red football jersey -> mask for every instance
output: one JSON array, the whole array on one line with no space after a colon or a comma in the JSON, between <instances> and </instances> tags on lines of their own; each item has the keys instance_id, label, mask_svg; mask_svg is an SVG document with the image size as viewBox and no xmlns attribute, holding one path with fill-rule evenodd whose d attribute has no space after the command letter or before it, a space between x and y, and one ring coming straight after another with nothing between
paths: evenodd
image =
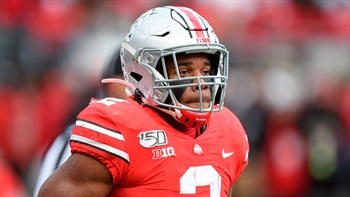
<instances>
[{"instance_id":1,"label":"red football jersey","mask_svg":"<svg viewBox=\"0 0 350 197\"><path fill-rule=\"evenodd\" d=\"M72 153L79 152L94 157L106 166L112 175L114 187L109 195L124 197L128 196L177 197L185 196L208 197L226 197L231 185L235 182L247 165L249 146L246 134L239 120L226 107L220 112L215 112L211 118L204 133L197 138L193 138L173 128L151 107L144 106L131 99L127 100L112 98L91 101L90 105L79 114L71 138Z\"/></svg>"}]
</instances>

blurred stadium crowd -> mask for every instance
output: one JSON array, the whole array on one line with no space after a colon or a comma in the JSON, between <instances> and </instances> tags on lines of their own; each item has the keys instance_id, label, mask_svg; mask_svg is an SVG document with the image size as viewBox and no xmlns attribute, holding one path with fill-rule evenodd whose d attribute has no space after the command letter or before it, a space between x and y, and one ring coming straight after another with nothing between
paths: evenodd
<instances>
[{"instance_id":1,"label":"blurred stadium crowd","mask_svg":"<svg viewBox=\"0 0 350 197\"><path fill-rule=\"evenodd\" d=\"M244 1L232 0L31 0L0 0L0 167L0 197L31 196L42 157L49 145L67 124L74 121L76 114L85 107L99 85L103 70L134 20L141 14L152 7L166 5L181 5L191 7L207 19L215 29L221 41L230 51L230 69L229 88L226 99L226 104L241 120L247 132L251 148L249 165L234 187L233 192L237 197L335 197L350 196L350 11L350 4L348 0L325 1L321 0L250 0Z\"/></svg>"}]
</instances>

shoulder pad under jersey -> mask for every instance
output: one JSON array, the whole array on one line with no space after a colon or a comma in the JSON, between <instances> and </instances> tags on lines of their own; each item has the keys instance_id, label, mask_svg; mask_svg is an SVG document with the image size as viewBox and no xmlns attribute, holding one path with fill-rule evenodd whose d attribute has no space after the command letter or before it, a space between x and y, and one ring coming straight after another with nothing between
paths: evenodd
<instances>
[{"instance_id":1,"label":"shoulder pad under jersey","mask_svg":"<svg viewBox=\"0 0 350 197\"><path fill-rule=\"evenodd\" d=\"M84 117L90 117L92 116L97 117L105 119L109 119L118 124L124 124L131 121L135 122L136 120L140 126L142 122L140 118L134 118L142 116L145 121L148 116L143 105L130 98L130 99L126 100L109 97L102 99L91 99L89 106L85 110L81 112L79 118Z\"/></svg>"}]
</instances>

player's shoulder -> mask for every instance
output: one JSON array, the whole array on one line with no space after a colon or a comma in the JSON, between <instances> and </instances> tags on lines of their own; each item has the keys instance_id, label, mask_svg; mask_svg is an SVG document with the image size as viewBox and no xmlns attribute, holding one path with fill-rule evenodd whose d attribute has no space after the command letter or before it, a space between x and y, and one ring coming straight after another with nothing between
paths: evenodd
<instances>
[{"instance_id":1,"label":"player's shoulder","mask_svg":"<svg viewBox=\"0 0 350 197\"><path fill-rule=\"evenodd\" d=\"M108 97L101 99L91 98L90 102L88 106L88 107L105 108L113 107L117 106L120 107L124 107L132 105L134 103L132 99L124 99L109 97Z\"/></svg>"},{"instance_id":2,"label":"player's shoulder","mask_svg":"<svg viewBox=\"0 0 350 197\"><path fill-rule=\"evenodd\" d=\"M246 135L246 133L239 119L231 110L226 107L222 107L224 108L218 114L219 117L218 117L221 121L222 124L226 126L224 127L227 128L230 130L235 130L233 131L243 134L241 135Z\"/></svg>"},{"instance_id":3,"label":"player's shoulder","mask_svg":"<svg viewBox=\"0 0 350 197\"><path fill-rule=\"evenodd\" d=\"M90 103L84 110L80 112L77 118L78 120L82 120L88 122L98 123L101 126L115 127L112 125L123 125L128 122L128 123L139 124L143 122L142 120L148 121L151 117L150 113L150 109L139 103L132 98L131 97L126 100L122 99L108 97L103 99L91 99ZM136 117L143 117L141 119Z\"/></svg>"},{"instance_id":4,"label":"player's shoulder","mask_svg":"<svg viewBox=\"0 0 350 197\"><path fill-rule=\"evenodd\" d=\"M244 163L247 159L249 150L249 144L247 135L245 130L242 124L239 119L232 111L225 107L224 107L220 113L221 122L221 126L225 128L224 130L228 131L230 133L225 137L231 136L231 140L230 143L235 146L236 146L237 150L242 150L237 152L238 154L238 152L242 153L240 154L243 160L244 157Z\"/></svg>"},{"instance_id":5,"label":"player's shoulder","mask_svg":"<svg viewBox=\"0 0 350 197\"><path fill-rule=\"evenodd\" d=\"M101 99L97 99L93 98L91 99L89 105L82 112L87 111L89 112L97 110L102 112L109 113L113 112L113 113L117 114L118 112L122 112L124 115L130 111L130 109L135 110L141 110L142 106L131 98L127 99L122 99L110 97L108 97Z\"/></svg>"},{"instance_id":6,"label":"player's shoulder","mask_svg":"<svg viewBox=\"0 0 350 197\"><path fill-rule=\"evenodd\" d=\"M227 119L231 121L236 121L234 122L238 121L239 123L239 120L235 114L229 109L227 107L223 107L223 108L220 113L220 117L223 119Z\"/></svg>"}]
</instances>

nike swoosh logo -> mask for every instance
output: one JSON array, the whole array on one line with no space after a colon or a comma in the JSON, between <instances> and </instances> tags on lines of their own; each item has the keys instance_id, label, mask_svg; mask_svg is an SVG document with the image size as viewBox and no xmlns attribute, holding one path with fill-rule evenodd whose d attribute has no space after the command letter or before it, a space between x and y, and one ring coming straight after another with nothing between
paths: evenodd
<instances>
[{"instance_id":1,"label":"nike swoosh logo","mask_svg":"<svg viewBox=\"0 0 350 197\"><path fill-rule=\"evenodd\" d=\"M226 154L223 148L222 153L222 157L225 158L229 157L235 153L233 152L227 152Z\"/></svg>"}]
</instances>

